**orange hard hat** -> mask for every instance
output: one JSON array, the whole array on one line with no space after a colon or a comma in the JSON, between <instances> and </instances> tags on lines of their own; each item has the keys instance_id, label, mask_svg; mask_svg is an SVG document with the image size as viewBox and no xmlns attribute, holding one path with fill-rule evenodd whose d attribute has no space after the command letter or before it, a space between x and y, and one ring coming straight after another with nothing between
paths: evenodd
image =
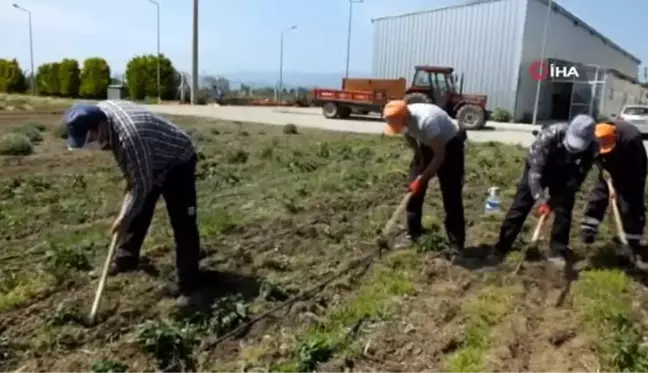
<instances>
[{"instance_id":1,"label":"orange hard hat","mask_svg":"<svg viewBox=\"0 0 648 373\"><path fill-rule=\"evenodd\" d=\"M393 100L386 104L383 110L383 117L387 123L384 129L385 134L390 135L394 135L400 133L406 125L407 117L408 119L409 111L406 102L403 100Z\"/></svg>"},{"instance_id":2,"label":"orange hard hat","mask_svg":"<svg viewBox=\"0 0 648 373\"><path fill-rule=\"evenodd\" d=\"M600 123L596 125L595 134L599 144L600 153L605 154L611 152L615 148L616 142L616 128L614 124L606 123Z\"/></svg>"}]
</instances>

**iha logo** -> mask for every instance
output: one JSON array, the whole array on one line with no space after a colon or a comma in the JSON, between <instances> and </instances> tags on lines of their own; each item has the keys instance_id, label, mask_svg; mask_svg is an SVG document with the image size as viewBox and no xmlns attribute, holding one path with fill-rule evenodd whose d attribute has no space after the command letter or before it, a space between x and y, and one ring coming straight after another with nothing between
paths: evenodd
<instances>
[{"instance_id":1,"label":"iha logo","mask_svg":"<svg viewBox=\"0 0 648 373\"><path fill-rule=\"evenodd\" d=\"M532 78L537 81L549 80L567 80L571 81L580 77L580 75L576 66L561 65L553 63L549 63L545 61L539 60L531 63L529 67L529 72Z\"/></svg>"}]
</instances>

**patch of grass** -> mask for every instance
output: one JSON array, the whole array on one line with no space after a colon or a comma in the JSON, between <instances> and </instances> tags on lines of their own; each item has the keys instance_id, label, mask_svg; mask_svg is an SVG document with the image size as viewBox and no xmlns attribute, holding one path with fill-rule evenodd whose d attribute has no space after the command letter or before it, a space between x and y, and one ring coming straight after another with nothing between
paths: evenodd
<instances>
[{"instance_id":1,"label":"patch of grass","mask_svg":"<svg viewBox=\"0 0 648 373\"><path fill-rule=\"evenodd\" d=\"M418 261L414 259L416 253L409 250L404 250L391 253L386 257L386 264L377 264L368 276L367 280L361 285L355 297L348 302L332 308L326 313L323 324L311 326L301 331L296 337L296 343L289 358L275 363L271 367L271 371L295 372L312 371L316 369L319 364L328 360L335 354L346 352L352 346L359 328L364 321L384 318L400 297L413 293L416 289L414 282L414 278L417 274Z\"/></svg>"},{"instance_id":2,"label":"patch of grass","mask_svg":"<svg viewBox=\"0 0 648 373\"><path fill-rule=\"evenodd\" d=\"M633 311L633 298L631 294L631 279L621 271L615 270L598 270L584 273L574 287L574 305L577 311L581 314L586 325L595 331L600 337L598 346L601 350L605 371L648 371L648 349L643 344L643 332Z\"/></svg>"},{"instance_id":3,"label":"patch of grass","mask_svg":"<svg viewBox=\"0 0 648 373\"><path fill-rule=\"evenodd\" d=\"M463 342L461 348L451 355L445 363L446 370L450 372L479 372L485 370L484 359L490 345L492 328L499 323L511 308L514 290L509 287L498 288L492 287L487 287L479 291L477 296L462 306L462 313L465 318L465 324L463 332Z\"/></svg>"},{"instance_id":4,"label":"patch of grass","mask_svg":"<svg viewBox=\"0 0 648 373\"><path fill-rule=\"evenodd\" d=\"M32 276L22 278L15 283L10 289L0 292L0 313L19 306L27 302L36 296L41 294L49 288L49 284L41 277L32 275Z\"/></svg>"},{"instance_id":5,"label":"patch of grass","mask_svg":"<svg viewBox=\"0 0 648 373\"><path fill-rule=\"evenodd\" d=\"M0 155L15 156L25 156L33 153L33 147L32 143L28 137L22 134L16 133L8 133L0 137Z\"/></svg>"}]
</instances>

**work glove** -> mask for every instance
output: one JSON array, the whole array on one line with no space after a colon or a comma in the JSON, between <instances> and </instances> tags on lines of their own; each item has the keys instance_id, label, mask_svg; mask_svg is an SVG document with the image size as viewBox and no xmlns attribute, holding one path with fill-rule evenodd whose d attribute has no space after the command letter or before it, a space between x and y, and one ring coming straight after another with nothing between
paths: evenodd
<instances>
[{"instance_id":1,"label":"work glove","mask_svg":"<svg viewBox=\"0 0 648 373\"><path fill-rule=\"evenodd\" d=\"M423 181L422 176L418 176L415 180L411 182L409 186L409 190L412 194L417 195L421 193L422 192L425 185Z\"/></svg>"},{"instance_id":2,"label":"work glove","mask_svg":"<svg viewBox=\"0 0 648 373\"><path fill-rule=\"evenodd\" d=\"M541 199L537 201L536 208L536 212L538 216L548 215L552 210L550 203L550 201L546 199Z\"/></svg>"}]
</instances>

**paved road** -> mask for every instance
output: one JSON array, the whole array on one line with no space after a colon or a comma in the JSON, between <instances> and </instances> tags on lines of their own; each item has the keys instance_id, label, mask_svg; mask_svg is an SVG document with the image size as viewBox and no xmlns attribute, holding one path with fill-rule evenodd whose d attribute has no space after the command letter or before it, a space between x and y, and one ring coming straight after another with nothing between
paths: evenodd
<instances>
[{"instance_id":1,"label":"paved road","mask_svg":"<svg viewBox=\"0 0 648 373\"><path fill-rule=\"evenodd\" d=\"M340 131L363 133L381 133L383 125L378 117L362 117L346 120L334 120L323 118L320 108L290 108L231 106L216 107L212 106L166 105L149 105L150 110L164 114L187 115L211 118L282 125L292 123L300 127L309 127ZM468 135L470 140L479 142L490 141L497 141L526 146L530 145L533 139L532 130L540 126L520 124L509 124L489 122L486 129L481 131L470 131Z\"/></svg>"}]
</instances>

